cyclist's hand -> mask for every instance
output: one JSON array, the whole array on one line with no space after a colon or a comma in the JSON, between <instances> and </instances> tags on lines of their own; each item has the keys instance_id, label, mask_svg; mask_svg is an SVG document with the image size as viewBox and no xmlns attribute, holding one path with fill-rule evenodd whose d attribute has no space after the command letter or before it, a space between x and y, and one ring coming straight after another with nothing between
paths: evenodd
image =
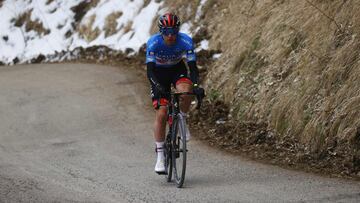
<instances>
[{"instance_id":1,"label":"cyclist's hand","mask_svg":"<svg viewBox=\"0 0 360 203\"><path fill-rule=\"evenodd\" d=\"M163 87L158 83L156 83L155 86L156 88L159 92L160 93L164 95L165 94L166 94L165 88Z\"/></svg>"},{"instance_id":2,"label":"cyclist's hand","mask_svg":"<svg viewBox=\"0 0 360 203\"><path fill-rule=\"evenodd\" d=\"M197 85L194 85L193 89L193 93L197 95L197 97L201 98L201 99L205 97L205 90Z\"/></svg>"}]
</instances>

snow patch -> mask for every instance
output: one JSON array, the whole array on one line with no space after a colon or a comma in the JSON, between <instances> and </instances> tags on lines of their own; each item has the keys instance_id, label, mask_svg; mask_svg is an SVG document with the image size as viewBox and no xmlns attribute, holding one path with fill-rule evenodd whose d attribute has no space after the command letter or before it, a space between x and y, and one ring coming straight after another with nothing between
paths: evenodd
<instances>
[{"instance_id":1,"label":"snow patch","mask_svg":"<svg viewBox=\"0 0 360 203\"><path fill-rule=\"evenodd\" d=\"M199 21L200 18L202 14L202 9L207 0L201 0L200 5L198 6L195 18L195 22Z\"/></svg>"},{"instance_id":2,"label":"snow patch","mask_svg":"<svg viewBox=\"0 0 360 203\"><path fill-rule=\"evenodd\" d=\"M195 49L195 52L198 52L202 50L208 50L209 48L209 41L207 40L203 40L200 42L200 46Z\"/></svg>"},{"instance_id":3,"label":"snow patch","mask_svg":"<svg viewBox=\"0 0 360 203\"><path fill-rule=\"evenodd\" d=\"M211 57L214 59L218 59L223 55L220 53L216 54L215 54Z\"/></svg>"},{"instance_id":4,"label":"snow patch","mask_svg":"<svg viewBox=\"0 0 360 203\"><path fill-rule=\"evenodd\" d=\"M192 24L190 23L183 23L180 28L180 32L182 32L190 36L192 36L191 30L190 30L192 26Z\"/></svg>"},{"instance_id":5,"label":"snow patch","mask_svg":"<svg viewBox=\"0 0 360 203\"><path fill-rule=\"evenodd\" d=\"M95 40L88 42L79 35L73 26L75 13L70 9L84 0L58 1L54 1L47 6L45 1L21 1L5 0L0 10L1 17L0 20L0 61L10 65L16 57L22 63L41 54L46 55L51 55L57 52L74 50L77 46L85 48L96 45L103 45L114 49L123 51L130 48L137 52L142 45L148 40L153 19L157 17L160 6L164 3L153 0L144 8L144 0L101 0L95 8L91 8L82 19L79 25L84 25L92 15L97 15L91 29L99 28L101 32ZM17 28L14 24L15 21L23 12L31 10L31 20L41 22L44 28L50 30L50 34L40 34L34 31L26 32L25 25ZM115 12L122 12L122 14L117 20L117 33L106 38L104 29L106 17ZM130 30L125 34L124 27L130 23L132 23ZM73 57L68 55L59 60ZM67 33L72 35L66 37Z\"/></svg>"}]
</instances>

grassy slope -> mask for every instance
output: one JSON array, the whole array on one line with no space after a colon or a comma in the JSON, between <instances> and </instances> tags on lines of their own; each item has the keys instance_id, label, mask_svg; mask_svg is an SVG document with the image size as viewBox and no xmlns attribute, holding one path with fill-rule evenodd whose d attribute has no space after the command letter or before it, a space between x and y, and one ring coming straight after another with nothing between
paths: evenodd
<instances>
[{"instance_id":1,"label":"grassy slope","mask_svg":"<svg viewBox=\"0 0 360 203\"><path fill-rule=\"evenodd\" d=\"M334 161L338 160L331 165L339 164L342 171L348 173L357 173L360 169L360 82L360 69L359 65L360 43L358 34L360 30L359 14L360 4L355 0L334 0L330 1L314 0L305 1L273 0L254 1L246 0L233 0L225 1L208 0L204 9L204 15L201 23L205 25L210 35L210 49L222 49L223 54L220 59L209 67L205 83L211 97L220 95L220 99L229 105L232 118L238 123L253 122L266 127L267 131L272 133L278 141L292 139L299 143L306 154L310 154L313 159ZM177 10L182 14L188 6L183 2L183 6L177 5Z\"/></svg>"}]
</instances>

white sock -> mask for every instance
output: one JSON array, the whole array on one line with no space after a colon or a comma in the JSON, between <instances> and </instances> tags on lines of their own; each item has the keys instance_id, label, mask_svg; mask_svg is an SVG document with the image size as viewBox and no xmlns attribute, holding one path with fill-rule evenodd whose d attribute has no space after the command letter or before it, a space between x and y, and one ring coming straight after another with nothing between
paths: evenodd
<instances>
[{"instance_id":1,"label":"white sock","mask_svg":"<svg viewBox=\"0 0 360 203\"><path fill-rule=\"evenodd\" d=\"M164 159L164 152L163 154L164 149L159 149L159 148L163 148L164 146L164 142L155 142L156 144L156 148L158 148L157 150L158 154L157 152L157 160L159 160Z\"/></svg>"}]
</instances>

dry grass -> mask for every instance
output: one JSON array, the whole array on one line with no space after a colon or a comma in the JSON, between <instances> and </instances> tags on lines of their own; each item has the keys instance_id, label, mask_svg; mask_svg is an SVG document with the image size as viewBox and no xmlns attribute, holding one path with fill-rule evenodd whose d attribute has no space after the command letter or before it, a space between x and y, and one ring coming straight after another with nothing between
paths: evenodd
<instances>
[{"instance_id":1,"label":"dry grass","mask_svg":"<svg viewBox=\"0 0 360 203\"><path fill-rule=\"evenodd\" d=\"M279 106L283 107L292 100L315 100L317 92L322 88L320 83L315 78L321 79L324 72L328 69L331 64L335 62L334 57L343 52L340 47L346 45L351 39L352 34L350 30L345 31L339 30L336 25L332 26L329 18L310 6L307 2L303 3L284 3L277 5L271 1L256 2L255 16L250 18L241 14L241 12L234 13L223 18L218 30L224 32L221 37L222 43L226 45L226 50L224 60L234 57L234 53L241 53L235 58L233 67L238 71L255 70L251 61L257 62L260 59L255 57L250 58L251 54L264 56L271 66L261 64L259 68L265 70L274 75L274 78L269 78L270 82L276 82L278 87L284 90L276 93L278 101L280 102ZM341 18L341 13L335 13L336 3L340 4L341 1L334 1L331 6L324 2L317 7L330 10L325 11L330 16L338 15L337 18ZM355 47L347 47L354 52L354 53L343 57L336 60L339 61L347 61L354 66L357 59L353 56L358 54ZM338 67L334 67L340 72L334 75L350 75L353 69L345 71ZM341 81L345 82L348 78L326 78L331 84L335 81ZM291 81L297 77L300 83L306 83L300 87ZM281 118L288 118L289 115L282 115L283 108L279 107L281 116L274 116ZM242 30L248 30L239 37L240 31L233 32L233 29ZM343 6L343 15L349 15L346 7ZM290 114L292 115L297 111L304 108L294 108ZM260 33L257 41L251 40L256 38L253 33ZM310 19L302 17L311 15L315 18ZM217 68L215 72L222 72L223 68ZM247 8L238 7L238 11L246 10ZM342 20L337 20L339 25L343 25ZM299 93L299 88L304 90L304 94ZM238 82L235 80L229 80L227 83ZM296 94L289 96L294 90ZM355 22L350 23L346 21L346 24L354 24ZM300 116L299 118L304 117L308 118L308 116ZM220 60L219 65L224 62ZM239 46L234 46L237 42ZM233 95L233 91L228 93ZM251 47L257 47L257 50ZM244 62L250 60L247 64ZM212 23L219 23L215 21Z\"/></svg>"},{"instance_id":2,"label":"dry grass","mask_svg":"<svg viewBox=\"0 0 360 203\"><path fill-rule=\"evenodd\" d=\"M232 0L220 3L214 0L209 0L205 6L206 14L203 19L211 36L210 43L210 49L222 49L223 55L213 66L209 68L205 86L209 89L215 90L221 93L221 97L232 109L232 117L244 122L252 121L257 122L262 121L268 124L268 130L273 132L279 138L293 138L304 144L314 157L323 158L326 154L333 153L337 154L334 159L342 160L350 164L349 171L360 170L360 163L352 160L360 160L360 104L360 40L360 15L358 11L360 7L356 0L309 1L305 0L297 1L269 0L260 1L238 0Z\"/></svg>"},{"instance_id":3,"label":"dry grass","mask_svg":"<svg viewBox=\"0 0 360 203\"><path fill-rule=\"evenodd\" d=\"M105 22L105 24L103 29L105 32L105 37L111 36L111 35L115 34L118 30L116 29L118 24L117 23L117 19L122 16L123 13L121 12L115 12L106 17Z\"/></svg>"},{"instance_id":4,"label":"dry grass","mask_svg":"<svg viewBox=\"0 0 360 203\"><path fill-rule=\"evenodd\" d=\"M81 37L85 39L86 41L90 42L97 38L100 34L101 32L100 28L97 27L93 29L93 24L96 18L96 16L94 15L90 16L85 23L81 23L83 18L86 14L91 8L96 7L100 0L94 0L90 1L84 0L77 5L71 8L71 9L75 14L74 18L75 20L75 27ZM66 37L71 33L68 32Z\"/></svg>"},{"instance_id":5,"label":"dry grass","mask_svg":"<svg viewBox=\"0 0 360 203\"><path fill-rule=\"evenodd\" d=\"M144 5L143 6L144 8L148 6L151 1L152 0L144 0Z\"/></svg>"},{"instance_id":6,"label":"dry grass","mask_svg":"<svg viewBox=\"0 0 360 203\"><path fill-rule=\"evenodd\" d=\"M53 2L55 1L53 0L47 0L46 5L48 5L52 3Z\"/></svg>"},{"instance_id":7,"label":"dry grass","mask_svg":"<svg viewBox=\"0 0 360 203\"><path fill-rule=\"evenodd\" d=\"M94 29L92 29L92 26L95 20L96 16L97 15L94 15L90 16L87 23L83 25L81 25L78 31L80 36L82 36L86 41L90 42L97 38L101 32L99 28L97 27Z\"/></svg>"},{"instance_id":8,"label":"dry grass","mask_svg":"<svg viewBox=\"0 0 360 203\"><path fill-rule=\"evenodd\" d=\"M82 19L85 15L91 8L96 7L100 0L92 0L90 1L84 0L77 5L71 8L71 9L75 14L74 18L76 23L80 23Z\"/></svg>"},{"instance_id":9,"label":"dry grass","mask_svg":"<svg viewBox=\"0 0 360 203\"><path fill-rule=\"evenodd\" d=\"M165 4L167 11L172 12L178 15L182 23L183 22L195 19L195 17L197 6L199 5L200 1L201 0L196 0L194 1L186 1L185 3L182 1L166 1Z\"/></svg>"},{"instance_id":10,"label":"dry grass","mask_svg":"<svg viewBox=\"0 0 360 203\"><path fill-rule=\"evenodd\" d=\"M32 19L31 21L31 16L32 10L30 10L22 14L15 19L14 25L18 27L23 27L21 26L25 25L25 31L28 32L32 30L36 32L40 35L44 34L45 35L50 33L50 30L44 28L42 22L41 23L38 19L34 21Z\"/></svg>"},{"instance_id":11,"label":"dry grass","mask_svg":"<svg viewBox=\"0 0 360 203\"><path fill-rule=\"evenodd\" d=\"M124 34L128 33L130 30L131 32L133 21L129 21L123 28Z\"/></svg>"}]
</instances>

